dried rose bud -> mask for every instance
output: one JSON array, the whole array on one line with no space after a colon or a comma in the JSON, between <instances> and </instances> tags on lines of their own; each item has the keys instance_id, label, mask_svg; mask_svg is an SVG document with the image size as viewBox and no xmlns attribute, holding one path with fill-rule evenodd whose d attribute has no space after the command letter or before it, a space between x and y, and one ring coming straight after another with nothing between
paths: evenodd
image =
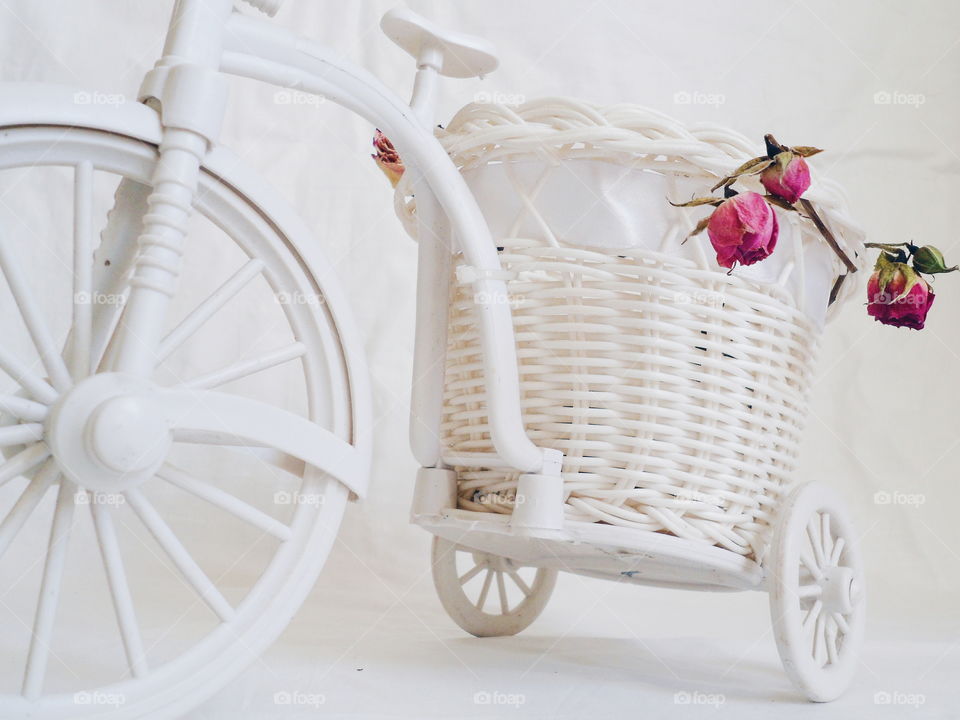
<instances>
[{"instance_id":1,"label":"dried rose bud","mask_svg":"<svg viewBox=\"0 0 960 720\"><path fill-rule=\"evenodd\" d=\"M392 142L377 128L373 141L373 145L377 152L371 156L390 181L392 186L396 187L405 170L404 165Z\"/></svg>"},{"instance_id":2,"label":"dried rose bud","mask_svg":"<svg viewBox=\"0 0 960 720\"><path fill-rule=\"evenodd\" d=\"M923 328L927 314L935 298L933 291L929 284L908 265L904 263L891 261L885 253L880 254L873 274L868 281L867 295L868 299L867 313L883 324L899 327L906 327L919 330Z\"/></svg>"},{"instance_id":3,"label":"dried rose bud","mask_svg":"<svg viewBox=\"0 0 960 720\"><path fill-rule=\"evenodd\" d=\"M913 254L913 268L919 272L929 274L947 273L959 270L958 266L948 267L946 266L944 257L941 251L937 248L928 244L916 250Z\"/></svg>"},{"instance_id":4,"label":"dried rose bud","mask_svg":"<svg viewBox=\"0 0 960 720\"><path fill-rule=\"evenodd\" d=\"M791 204L795 203L809 187L811 183L810 171L805 159L800 155L790 151L785 151L778 154L773 158L774 162L761 173L760 180L765 189L772 195L782 199Z\"/></svg>"},{"instance_id":5,"label":"dried rose bud","mask_svg":"<svg viewBox=\"0 0 960 720\"><path fill-rule=\"evenodd\" d=\"M709 238L717 254L717 261L722 267L732 268L735 262L745 265L751 265L769 256L775 248L778 236L778 222L774 211L762 196L754 192L743 192L727 199L720 204L710 217L707 226Z\"/></svg>"}]
</instances>

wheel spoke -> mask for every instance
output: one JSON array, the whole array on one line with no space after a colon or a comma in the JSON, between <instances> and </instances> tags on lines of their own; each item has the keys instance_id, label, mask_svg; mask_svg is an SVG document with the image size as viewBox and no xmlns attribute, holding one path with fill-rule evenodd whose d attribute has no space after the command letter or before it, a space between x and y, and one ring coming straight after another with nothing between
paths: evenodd
<instances>
[{"instance_id":1,"label":"wheel spoke","mask_svg":"<svg viewBox=\"0 0 960 720\"><path fill-rule=\"evenodd\" d=\"M841 556L845 545L845 539L842 537L838 537L835 542L830 559L830 565L839 565Z\"/></svg>"},{"instance_id":2,"label":"wheel spoke","mask_svg":"<svg viewBox=\"0 0 960 720\"><path fill-rule=\"evenodd\" d=\"M825 624L823 614L818 614L814 627L813 638L813 658L816 663L822 667L825 661L824 659L825 651L824 644Z\"/></svg>"},{"instance_id":3,"label":"wheel spoke","mask_svg":"<svg viewBox=\"0 0 960 720\"><path fill-rule=\"evenodd\" d=\"M830 514L824 511L821 515L821 542L824 558L829 559L832 554L834 543L831 532Z\"/></svg>"},{"instance_id":4,"label":"wheel spoke","mask_svg":"<svg viewBox=\"0 0 960 720\"><path fill-rule=\"evenodd\" d=\"M75 486L64 478L60 484L35 618L23 686L23 694L29 699L37 699L42 689L51 649L52 633L62 582L75 504Z\"/></svg>"},{"instance_id":5,"label":"wheel spoke","mask_svg":"<svg viewBox=\"0 0 960 720\"><path fill-rule=\"evenodd\" d=\"M55 462L49 458L36 476L22 492L14 505L0 524L0 559L2 557L55 480L59 472Z\"/></svg>"},{"instance_id":6,"label":"wheel spoke","mask_svg":"<svg viewBox=\"0 0 960 720\"><path fill-rule=\"evenodd\" d=\"M29 282L6 237L0 237L0 264L23 320L38 352L42 363L55 388L62 392L69 388L72 382L65 364L59 350L54 344L53 338Z\"/></svg>"},{"instance_id":7,"label":"wheel spoke","mask_svg":"<svg viewBox=\"0 0 960 720\"><path fill-rule=\"evenodd\" d=\"M817 567L822 568L825 563L825 557L820 535L821 529L820 530L819 514L816 514L809 522L806 529Z\"/></svg>"},{"instance_id":8,"label":"wheel spoke","mask_svg":"<svg viewBox=\"0 0 960 720\"><path fill-rule=\"evenodd\" d=\"M139 518L197 593L224 622L230 621L236 613L228 602L182 544L148 499L137 489L131 489L125 495L127 500Z\"/></svg>"},{"instance_id":9,"label":"wheel spoke","mask_svg":"<svg viewBox=\"0 0 960 720\"><path fill-rule=\"evenodd\" d=\"M507 572L517 586L523 593L525 597L530 597L532 590L514 568L508 568Z\"/></svg>"},{"instance_id":10,"label":"wheel spoke","mask_svg":"<svg viewBox=\"0 0 960 720\"><path fill-rule=\"evenodd\" d=\"M134 677L144 677L148 672L148 666L134 606L111 513L109 506L97 503L94 498L90 498L91 512L116 616L130 671Z\"/></svg>"},{"instance_id":11,"label":"wheel spoke","mask_svg":"<svg viewBox=\"0 0 960 720\"><path fill-rule=\"evenodd\" d=\"M479 610L483 611L484 606L490 589L493 578L493 570L488 568L480 594L475 606Z\"/></svg>"},{"instance_id":12,"label":"wheel spoke","mask_svg":"<svg viewBox=\"0 0 960 720\"><path fill-rule=\"evenodd\" d=\"M24 474L38 465L49 457L50 451L44 443L37 443L26 448L4 462L0 467L0 486L14 478Z\"/></svg>"},{"instance_id":13,"label":"wheel spoke","mask_svg":"<svg viewBox=\"0 0 960 720\"><path fill-rule=\"evenodd\" d=\"M258 509L208 483L199 480L167 463L158 473L158 477L216 506L242 520L283 541L289 540L292 535L290 527Z\"/></svg>"},{"instance_id":14,"label":"wheel spoke","mask_svg":"<svg viewBox=\"0 0 960 720\"><path fill-rule=\"evenodd\" d=\"M817 599L813 605L808 611L802 622L802 627L805 631L810 627L810 623L816 620L820 615L823 606L821 600Z\"/></svg>"},{"instance_id":15,"label":"wheel spoke","mask_svg":"<svg viewBox=\"0 0 960 720\"><path fill-rule=\"evenodd\" d=\"M482 563L479 563L458 578L461 586L464 585L472 579L484 569L486 568L486 564Z\"/></svg>"},{"instance_id":16,"label":"wheel spoke","mask_svg":"<svg viewBox=\"0 0 960 720\"><path fill-rule=\"evenodd\" d=\"M801 563L805 566L813 578L819 581L822 577L822 573L818 564L810 555L805 548L801 547L800 550L799 555Z\"/></svg>"},{"instance_id":17,"label":"wheel spoke","mask_svg":"<svg viewBox=\"0 0 960 720\"><path fill-rule=\"evenodd\" d=\"M833 612L832 616L839 630L845 635L849 634L850 628L845 617L839 612Z\"/></svg>"},{"instance_id":18,"label":"wheel spoke","mask_svg":"<svg viewBox=\"0 0 960 720\"><path fill-rule=\"evenodd\" d=\"M82 379L89 374L92 360L91 355L93 303L93 242L92 238L93 188L93 167L89 161L82 161L75 166L73 273L74 277L73 316L70 345L70 370L74 380Z\"/></svg>"},{"instance_id":19,"label":"wheel spoke","mask_svg":"<svg viewBox=\"0 0 960 720\"><path fill-rule=\"evenodd\" d=\"M0 447L7 447L38 442L43 438L43 425L40 423L30 423L28 424L23 424L0 427Z\"/></svg>"},{"instance_id":20,"label":"wheel spoke","mask_svg":"<svg viewBox=\"0 0 960 720\"><path fill-rule=\"evenodd\" d=\"M13 395L0 395L0 411L12 416L23 421L42 422L45 418L47 414L47 407L40 403L28 399Z\"/></svg>"},{"instance_id":21,"label":"wheel spoke","mask_svg":"<svg viewBox=\"0 0 960 720\"><path fill-rule=\"evenodd\" d=\"M306 348L302 343L296 342L289 345L269 352L252 359L238 362L191 379L182 384L182 387L194 389L212 389L232 381L246 377L306 355Z\"/></svg>"},{"instance_id":22,"label":"wheel spoke","mask_svg":"<svg viewBox=\"0 0 960 720\"><path fill-rule=\"evenodd\" d=\"M249 261L232 276L198 305L164 338L159 346L157 364L163 361L185 342L234 296L262 272L264 265L258 258Z\"/></svg>"},{"instance_id":23,"label":"wheel spoke","mask_svg":"<svg viewBox=\"0 0 960 720\"><path fill-rule=\"evenodd\" d=\"M832 617L828 616L825 620L825 640L828 664L834 664L838 661L839 657L837 642L837 629Z\"/></svg>"},{"instance_id":24,"label":"wheel spoke","mask_svg":"<svg viewBox=\"0 0 960 720\"><path fill-rule=\"evenodd\" d=\"M504 572L497 569L496 574L501 611L503 615L509 614L509 604L504 579Z\"/></svg>"},{"instance_id":25,"label":"wheel spoke","mask_svg":"<svg viewBox=\"0 0 960 720\"><path fill-rule=\"evenodd\" d=\"M819 597L822 592L822 587L818 584L807 584L805 585L801 585L798 590L798 598L803 599L814 597Z\"/></svg>"},{"instance_id":26,"label":"wheel spoke","mask_svg":"<svg viewBox=\"0 0 960 720\"><path fill-rule=\"evenodd\" d=\"M10 352L4 345L0 343L0 368L38 401L49 404L55 401L58 396L57 391L44 380L37 375Z\"/></svg>"}]
</instances>

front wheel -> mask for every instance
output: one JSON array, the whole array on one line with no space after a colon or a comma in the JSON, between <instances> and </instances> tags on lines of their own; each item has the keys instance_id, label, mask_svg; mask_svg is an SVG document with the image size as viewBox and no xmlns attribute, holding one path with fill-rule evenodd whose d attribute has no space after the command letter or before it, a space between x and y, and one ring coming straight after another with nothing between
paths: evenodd
<instances>
[{"instance_id":1,"label":"front wheel","mask_svg":"<svg viewBox=\"0 0 960 720\"><path fill-rule=\"evenodd\" d=\"M769 598L776 644L786 672L796 687L812 701L826 702L838 698L851 683L858 665L865 618L865 598L864 573L856 535L845 507L835 493L819 483L810 483L796 488L785 500L774 535L769 560Z\"/></svg>"},{"instance_id":2,"label":"front wheel","mask_svg":"<svg viewBox=\"0 0 960 720\"><path fill-rule=\"evenodd\" d=\"M342 517L348 492L340 482L278 451L266 440L236 438L213 432L175 436L169 447L143 446L153 465L147 474L125 473L124 466L143 467L142 457L119 457L109 486L88 473L89 484L77 480L79 470L49 432L90 379L111 372L129 290L129 269L157 156L156 145L112 132L44 125L3 128L0 138L0 264L6 283L0 287L0 451L0 571L4 596L0 608L0 716L47 719L180 717L240 672L280 633L310 590L329 552ZM177 292L151 384L172 388L217 389L292 412L350 444L353 430L350 384L340 336L327 297L294 245L258 206L217 173L202 172ZM118 416L116 434L156 419ZM136 326L123 335L136 340Z\"/></svg>"}]
</instances>

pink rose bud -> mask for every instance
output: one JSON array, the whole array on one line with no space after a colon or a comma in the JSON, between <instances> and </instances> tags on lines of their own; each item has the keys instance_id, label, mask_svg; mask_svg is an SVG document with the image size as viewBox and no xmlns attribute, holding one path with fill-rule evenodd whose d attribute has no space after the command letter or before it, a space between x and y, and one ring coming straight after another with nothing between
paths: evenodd
<instances>
[{"instance_id":1,"label":"pink rose bud","mask_svg":"<svg viewBox=\"0 0 960 720\"><path fill-rule=\"evenodd\" d=\"M373 145L377 152L371 156L390 181L392 186L396 187L405 170L404 165L392 143L379 129L377 129L373 141Z\"/></svg>"},{"instance_id":2,"label":"pink rose bud","mask_svg":"<svg viewBox=\"0 0 960 720\"><path fill-rule=\"evenodd\" d=\"M887 263L885 268L878 261L878 268L869 279L867 292L868 298L868 314L883 324L899 327L906 327L919 330L923 328L927 314L934 301L935 296L930 285L911 268L903 263Z\"/></svg>"},{"instance_id":3,"label":"pink rose bud","mask_svg":"<svg viewBox=\"0 0 960 720\"><path fill-rule=\"evenodd\" d=\"M784 151L775 156L773 164L768 167L761 173L760 180L765 189L772 195L782 199L791 204L795 203L809 187L811 183L810 172L805 159L801 156L789 151Z\"/></svg>"},{"instance_id":4,"label":"pink rose bud","mask_svg":"<svg viewBox=\"0 0 960 720\"><path fill-rule=\"evenodd\" d=\"M754 192L745 192L733 196L724 201L711 215L707 227L709 238L717 254L717 261L722 267L732 268L735 262L745 265L751 265L769 256L775 248L778 236L778 222L774 211L762 196Z\"/></svg>"}]
</instances>

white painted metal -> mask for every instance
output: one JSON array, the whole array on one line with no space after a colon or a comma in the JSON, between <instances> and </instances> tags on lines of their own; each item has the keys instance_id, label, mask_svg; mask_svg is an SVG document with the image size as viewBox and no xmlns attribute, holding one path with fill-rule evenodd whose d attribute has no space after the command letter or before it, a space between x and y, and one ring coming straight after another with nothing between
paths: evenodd
<instances>
[{"instance_id":1,"label":"white painted metal","mask_svg":"<svg viewBox=\"0 0 960 720\"><path fill-rule=\"evenodd\" d=\"M499 65L494 46L487 40L443 29L427 19L406 8L398 7L387 12L381 20L381 29L394 42L417 60L419 68L429 64L441 75L458 78L482 77L494 71Z\"/></svg>"}]
</instances>

